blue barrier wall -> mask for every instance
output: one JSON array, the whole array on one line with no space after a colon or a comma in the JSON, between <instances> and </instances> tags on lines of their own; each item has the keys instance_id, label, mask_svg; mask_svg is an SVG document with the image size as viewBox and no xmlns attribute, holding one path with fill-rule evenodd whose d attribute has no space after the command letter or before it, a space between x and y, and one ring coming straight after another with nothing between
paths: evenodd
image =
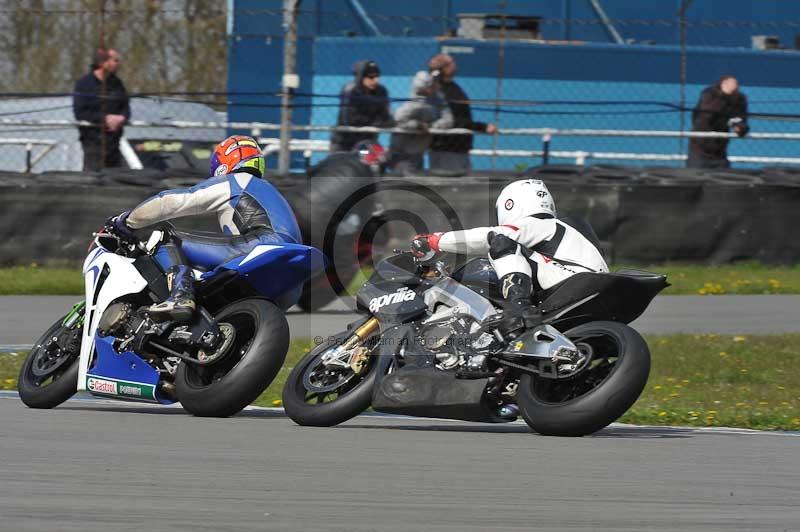
<instances>
[{"instance_id":1,"label":"blue barrier wall","mask_svg":"<svg viewBox=\"0 0 800 532\"><path fill-rule=\"evenodd\" d=\"M293 121L333 126L337 111L336 93L349 79L353 62L368 57L379 61L383 72L382 81L394 98L408 98L410 77L435 53L447 50L457 58L460 70L458 80L472 99L537 100L538 106L505 105L499 110L488 104L472 105L477 119L509 128L529 127L643 129L690 129L690 113L677 111L681 103L679 31L676 22L681 0L648 1L646 11L641 0L602 0L602 4L611 19L628 21L616 25L623 38L667 44L614 46L588 0L507 0L504 13L543 15L543 36L547 39L568 39L592 42L563 44L509 41L502 45L504 61L499 65L500 44L496 41L440 40L432 37L457 27L456 13L497 11L498 2L486 0L407 0L401 3L378 0L360 0L375 26L383 35L412 35L408 37L363 37L372 30L357 14L348 0L303 0L299 19L298 68L301 84ZM795 20L798 14L796 1L760 0L756 11L749 0L699 0L692 3L686 15L690 23L685 106L693 107L701 90L722 74L735 73L750 101L750 113L800 115L800 51L758 51L749 49L750 34L778 34L783 44L791 44L800 26L788 24L773 26L770 22ZM229 89L231 93L230 120L279 122L279 99L241 93L279 91L282 68L281 0L235 0L229 51ZM676 139L556 138L550 149L650 153L685 153L685 144ZM800 156L800 142L732 141L730 155ZM540 138L477 136L477 148L540 149ZM752 130L800 132L800 121L764 117L751 120ZM537 161L498 159L495 166L508 167ZM475 160L478 168L492 164L488 159Z\"/></svg>"},{"instance_id":2,"label":"blue barrier wall","mask_svg":"<svg viewBox=\"0 0 800 532\"><path fill-rule=\"evenodd\" d=\"M317 124L335 124L337 110L334 87L340 87L351 78L347 73L354 60L370 56L382 66L382 81L393 98L408 98L410 77L433 54L443 50L452 52L459 65L458 80L472 99L536 100L540 104L532 106L505 104L498 114L490 104L474 104L475 118L509 128L534 127L672 130L681 129L680 86L676 81L680 66L679 48L673 46L557 45L515 42L505 44L501 84L497 83L499 43L456 40L377 38L329 38L317 39L313 54L313 93L320 95L313 99L312 123ZM723 74L735 72L749 98L751 114L791 113L800 116L800 53L704 48L692 50L688 57L687 107L693 107L702 89ZM632 138L573 138L555 138L551 149L646 153L682 153L678 139ZM729 155L763 155L778 156L800 156L800 143L793 141L732 141ZM476 148L490 148L494 141L501 149L540 149L540 138L501 136L494 140L485 136L477 136ZM753 118L751 124L753 131L800 132L800 122ZM502 167L511 167L524 160L503 159ZM489 166L488 158L475 159L477 168ZM684 127L690 129L691 113L685 112ZM327 138L327 134L316 134L315 138Z\"/></svg>"},{"instance_id":3,"label":"blue barrier wall","mask_svg":"<svg viewBox=\"0 0 800 532\"><path fill-rule=\"evenodd\" d=\"M443 35L458 28L458 13L503 13L507 15L530 15L542 17L541 32L544 39L577 40L595 42L612 42L610 34L600 21L589 0L423 0L406 0L399 2L384 0L359 0L374 26L385 36L402 35L419 37ZM797 2L791 0L695 0L690 4L685 16L689 24L688 41L689 45L704 45L750 47L750 34L773 34L778 36L784 46L792 46L799 29L795 26L777 26L769 23L798 20ZM638 41L651 41L657 44L679 44L680 32L676 23L682 0L600 0L601 5L623 38ZM372 28L358 15L350 0L301 0L300 34L314 36L374 36ZM275 12L282 8L282 0L235 0L236 24L243 18L258 25L262 31L275 26Z\"/></svg>"}]
</instances>

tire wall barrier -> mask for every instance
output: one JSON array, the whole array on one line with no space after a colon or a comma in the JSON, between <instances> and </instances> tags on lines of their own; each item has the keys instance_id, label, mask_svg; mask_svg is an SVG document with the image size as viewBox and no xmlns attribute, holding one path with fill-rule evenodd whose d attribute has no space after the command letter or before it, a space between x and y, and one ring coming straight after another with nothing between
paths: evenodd
<instances>
[{"instance_id":1,"label":"tire wall barrier","mask_svg":"<svg viewBox=\"0 0 800 532\"><path fill-rule=\"evenodd\" d=\"M334 224L336 245L333 251L338 268L353 256L354 236L378 205L389 215L388 238L378 253L406 247L410 237L421 229L436 231L494 224L496 195L508 182L524 177L543 179L555 198L559 214L585 218L594 227L610 262L647 264L669 260L708 263L755 260L771 263L796 263L800 261L800 241L793 233L800 224L800 171L778 167L759 171L698 171L693 169L549 166L530 169L522 175L491 173L452 178L429 176L379 179L374 195L356 200L358 191L375 183L372 177L355 167L345 170L319 168L304 175L270 179L292 204L307 242L322 249L327 228ZM0 264L82 264L93 231L99 230L106 218L128 209L162 189L192 186L204 177L190 172L123 171L100 174L53 172L38 174L0 173ZM183 228L214 229L214 220L208 219L176 224Z\"/></svg>"}]
</instances>

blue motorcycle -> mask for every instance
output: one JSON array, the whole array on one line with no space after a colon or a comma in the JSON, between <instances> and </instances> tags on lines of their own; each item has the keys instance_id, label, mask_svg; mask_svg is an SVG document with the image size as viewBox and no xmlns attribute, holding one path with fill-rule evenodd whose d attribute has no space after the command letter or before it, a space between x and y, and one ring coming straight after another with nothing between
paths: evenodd
<instances>
[{"instance_id":1,"label":"blue motorcycle","mask_svg":"<svg viewBox=\"0 0 800 532\"><path fill-rule=\"evenodd\" d=\"M126 243L109 232L98 232L83 267L86 300L77 304L36 342L21 368L18 384L21 400L31 408L53 408L80 391L107 398L167 404L179 401L186 411L198 416L226 417L233 415L255 400L275 378L286 357L290 337L285 311L299 300L303 283L325 267L325 259L319 249L276 239L274 243L259 245L246 254L212 268L197 264L187 252L194 270L198 309L190 324L155 320L146 312L149 306L168 297L168 281L151 256L169 228L153 232L147 242Z\"/></svg>"}]
</instances>

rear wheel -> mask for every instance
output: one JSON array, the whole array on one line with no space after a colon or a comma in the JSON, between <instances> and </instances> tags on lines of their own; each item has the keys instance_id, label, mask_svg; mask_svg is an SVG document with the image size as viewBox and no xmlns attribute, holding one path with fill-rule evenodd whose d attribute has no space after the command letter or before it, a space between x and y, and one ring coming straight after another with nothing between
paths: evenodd
<instances>
[{"instance_id":1,"label":"rear wheel","mask_svg":"<svg viewBox=\"0 0 800 532\"><path fill-rule=\"evenodd\" d=\"M221 329L233 330L232 338L222 353L210 353L216 360L207 366L183 362L179 365L175 381L178 399L187 411L197 416L214 417L227 417L235 414L251 403L263 392L276 376L285 359L289 344L289 327L283 312L271 302L261 299L250 299L233 303L217 314L215 318Z\"/></svg>"},{"instance_id":2,"label":"rear wheel","mask_svg":"<svg viewBox=\"0 0 800 532\"><path fill-rule=\"evenodd\" d=\"M64 326L62 318L51 326L35 344L22 365L18 380L18 390L21 400L31 408L49 409L61 404L77 392L77 385L82 327L82 320L78 320L70 327Z\"/></svg>"},{"instance_id":3,"label":"rear wheel","mask_svg":"<svg viewBox=\"0 0 800 532\"><path fill-rule=\"evenodd\" d=\"M358 355L363 366L357 374L351 366L345 367L326 365L322 359L350 337L352 333L342 333L323 343L308 353L293 369L287 379L283 392L283 405L287 415L300 426L334 426L354 417L367 409L370 405L377 373L378 357L373 355L378 348L377 343L378 335L372 336L354 349L361 349ZM348 353L343 358L351 358Z\"/></svg>"},{"instance_id":4,"label":"rear wheel","mask_svg":"<svg viewBox=\"0 0 800 532\"><path fill-rule=\"evenodd\" d=\"M523 417L530 427L540 434L560 436L580 436L594 433L619 418L635 403L645 386L649 375L650 357L648 346L635 330L622 323L598 321L579 326L564 333L582 352L590 357L585 368L571 377L562 379L545 378L537 375L524 374L520 379L517 395L518 404Z\"/></svg>"}]
</instances>

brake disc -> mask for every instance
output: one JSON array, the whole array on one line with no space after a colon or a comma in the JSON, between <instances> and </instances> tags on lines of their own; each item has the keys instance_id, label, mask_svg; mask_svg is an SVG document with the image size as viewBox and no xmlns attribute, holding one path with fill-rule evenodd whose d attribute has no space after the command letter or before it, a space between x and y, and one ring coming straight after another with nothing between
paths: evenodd
<instances>
[{"instance_id":1,"label":"brake disc","mask_svg":"<svg viewBox=\"0 0 800 532\"><path fill-rule=\"evenodd\" d=\"M352 367L342 368L337 368L327 367L322 364L320 355L305 371L303 377L303 384L306 390L313 393L325 393L333 391L341 387L352 379L357 374L353 372Z\"/></svg>"},{"instance_id":2,"label":"brake disc","mask_svg":"<svg viewBox=\"0 0 800 532\"><path fill-rule=\"evenodd\" d=\"M230 349L236 336L234 327L231 324L223 323L219 325L220 332L222 335L222 340L218 348L211 353L206 353L205 350L198 350L197 360L204 365L212 364L226 355Z\"/></svg>"}]
</instances>

